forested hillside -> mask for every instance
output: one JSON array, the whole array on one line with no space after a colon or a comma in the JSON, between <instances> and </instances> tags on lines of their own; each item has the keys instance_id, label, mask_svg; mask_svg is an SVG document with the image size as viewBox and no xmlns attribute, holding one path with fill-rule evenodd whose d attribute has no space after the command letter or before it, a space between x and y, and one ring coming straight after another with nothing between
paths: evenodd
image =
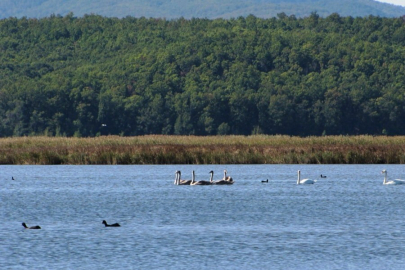
<instances>
[{"instance_id":1,"label":"forested hillside","mask_svg":"<svg viewBox=\"0 0 405 270\"><path fill-rule=\"evenodd\" d=\"M405 7L396 6L371 0L249 0L173 0L169 1L157 0L79 0L0 0L0 18L17 17L40 18L47 17L53 14L64 16L71 12L80 17L86 14L96 14L109 17L115 17L122 18L127 16L175 19L182 17L189 19L194 18L229 18L241 16L247 16L250 14L262 18L267 18L274 17L279 13L285 12L288 16L293 14L298 17L306 17L315 11L322 17L328 16L335 12L343 16L362 17L371 15L385 17L399 17L405 14Z\"/></svg>"},{"instance_id":2,"label":"forested hillside","mask_svg":"<svg viewBox=\"0 0 405 270\"><path fill-rule=\"evenodd\" d=\"M119 19L92 15L76 18L71 14L40 19L12 18L0 20L0 136L40 135L93 136L100 134L140 135L145 134L189 134L204 135L227 134L285 134L305 136L328 134L405 134L405 18L383 18L370 16L366 18L341 17L337 13L322 19L314 12L310 17L299 19L279 13L278 18L262 19L252 16L228 20L186 19L169 20L126 17Z\"/></svg>"}]
</instances>

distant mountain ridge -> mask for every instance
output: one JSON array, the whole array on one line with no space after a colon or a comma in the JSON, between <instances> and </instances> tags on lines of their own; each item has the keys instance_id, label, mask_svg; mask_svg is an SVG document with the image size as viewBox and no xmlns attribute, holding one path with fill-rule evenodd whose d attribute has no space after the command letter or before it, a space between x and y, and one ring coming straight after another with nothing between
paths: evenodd
<instances>
[{"instance_id":1,"label":"distant mountain ridge","mask_svg":"<svg viewBox=\"0 0 405 270\"><path fill-rule=\"evenodd\" d=\"M229 18L241 16L246 16L250 14L263 18L275 17L280 13L284 13L287 15L294 15L298 17L307 17L313 12L317 12L320 16L325 17L333 13L337 13L342 16L362 17L370 15L384 17L399 17L405 15L405 7L378 2L374 0L254 0L166 0L100 0L96 1L92 0L2 0L0 3L0 18L17 17L39 18L48 17L53 14L63 16L71 12L76 16L82 16L86 14L96 14L108 17L118 17L120 18L128 16L139 17L166 18L170 19L182 17L187 18Z\"/></svg>"}]
</instances>

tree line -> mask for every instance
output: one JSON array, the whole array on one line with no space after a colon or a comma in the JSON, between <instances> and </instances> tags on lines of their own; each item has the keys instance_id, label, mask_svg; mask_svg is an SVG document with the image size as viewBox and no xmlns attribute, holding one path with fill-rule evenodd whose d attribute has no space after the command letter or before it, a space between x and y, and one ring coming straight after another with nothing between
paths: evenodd
<instances>
[{"instance_id":1,"label":"tree line","mask_svg":"<svg viewBox=\"0 0 405 270\"><path fill-rule=\"evenodd\" d=\"M298 18L281 13L276 17L268 19L257 18L253 15L229 19L165 19L125 17L121 19L90 15L75 18L72 13L65 16L51 16L43 19L11 18L0 20L0 137L35 135L62 136L93 136L109 134L128 136L149 134L216 135L285 134L299 136L374 134L405 135L405 119L405 18L359 17L342 17L335 13L323 19L315 12L308 17Z\"/></svg>"}]
</instances>

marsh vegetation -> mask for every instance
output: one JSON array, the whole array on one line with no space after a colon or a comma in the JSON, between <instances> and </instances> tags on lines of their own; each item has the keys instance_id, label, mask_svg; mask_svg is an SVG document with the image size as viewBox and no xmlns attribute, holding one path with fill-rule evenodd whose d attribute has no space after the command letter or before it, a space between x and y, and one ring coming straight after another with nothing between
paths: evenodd
<instances>
[{"instance_id":1,"label":"marsh vegetation","mask_svg":"<svg viewBox=\"0 0 405 270\"><path fill-rule=\"evenodd\" d=\"M336 136L314 137L269 136L264 135L246 136L177 136L149 135L147 136L121 137L117 136L103 136L91 138L51 137L13 137L0 139L0 164L385 164L405 164L405 136L394 137L382 136Z\"/></svg>"}]
</instances>

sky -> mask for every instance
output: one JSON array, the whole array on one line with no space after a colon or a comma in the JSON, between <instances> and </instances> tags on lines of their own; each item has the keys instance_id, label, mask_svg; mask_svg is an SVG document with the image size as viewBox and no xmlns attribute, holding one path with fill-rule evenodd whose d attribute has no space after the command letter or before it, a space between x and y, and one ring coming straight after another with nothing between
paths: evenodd
<instances>
[{"instance_id":1,"label":"sky","mask_svg":"<svg viewBox=\"0 0 405 270\"><path fill-rule=\"evenodd\" d=\"M403 6L405 7L405 0L376 0L379 2L389 3L391 4Z\"/></svg>"}]
</instances>

